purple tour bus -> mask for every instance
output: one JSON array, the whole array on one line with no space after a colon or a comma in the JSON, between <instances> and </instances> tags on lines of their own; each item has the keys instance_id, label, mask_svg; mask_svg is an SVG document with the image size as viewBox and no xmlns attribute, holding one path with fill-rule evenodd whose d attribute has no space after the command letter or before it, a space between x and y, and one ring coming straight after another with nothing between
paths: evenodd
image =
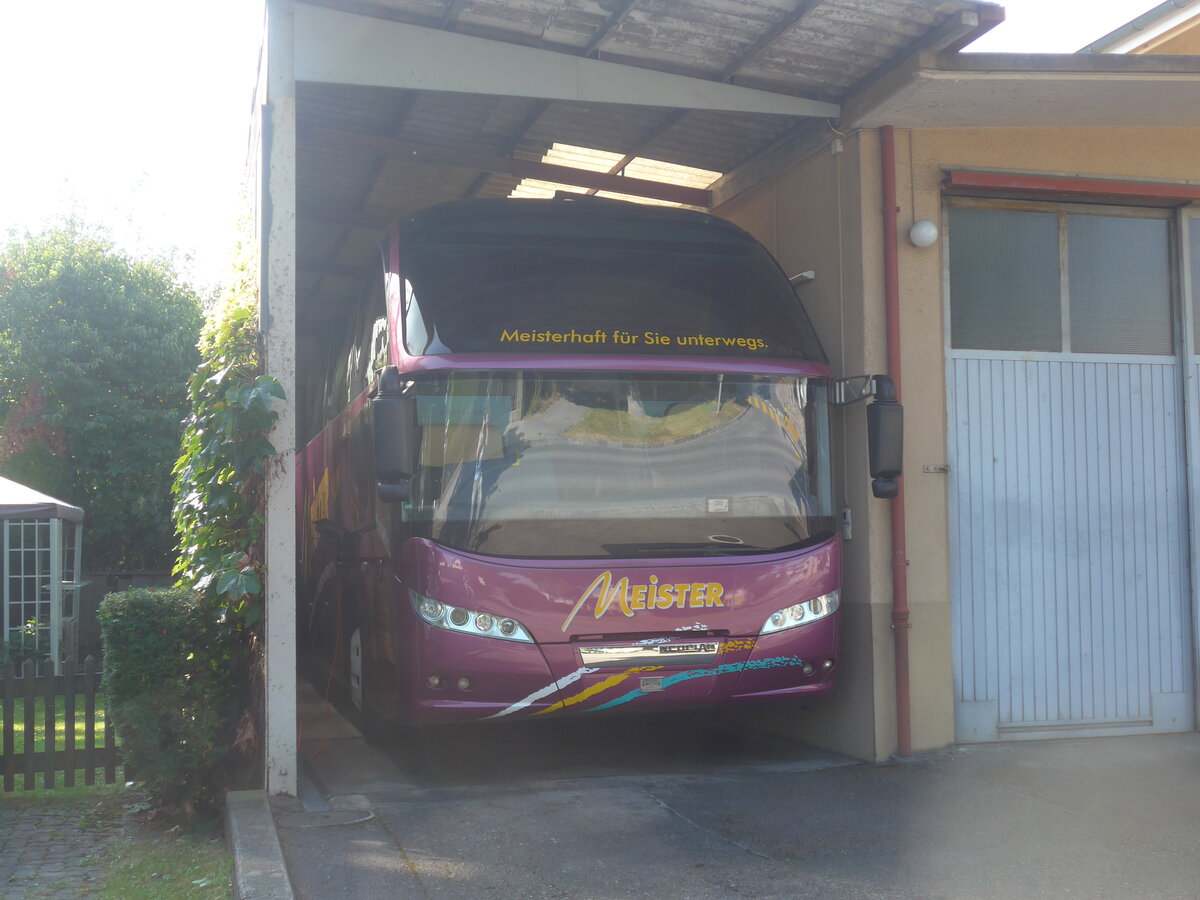
<instances>
[{"instance_id":1,"label":"purple tour bus","mask_svg":"<svg viewBox=\"0 0 1200 900\"><path fill-rule=\"evenodd\" d=\"M787 277L762 245L733 224L708 214L590 198L460 201L428 209L391 229L376 273L327 343L328 363L313 374L302 425L312 437L300 456L298 490L300 561L298 627L303 661L321 684L339 682L371 723L421 723L686 707L783 699L811 702L829 694L837 672L842 549L831 472L830 407L875 395L867 413L875 495L895 496L902 414L889 379L881 376L836 380Z\"/></svg>"}]
</instances>

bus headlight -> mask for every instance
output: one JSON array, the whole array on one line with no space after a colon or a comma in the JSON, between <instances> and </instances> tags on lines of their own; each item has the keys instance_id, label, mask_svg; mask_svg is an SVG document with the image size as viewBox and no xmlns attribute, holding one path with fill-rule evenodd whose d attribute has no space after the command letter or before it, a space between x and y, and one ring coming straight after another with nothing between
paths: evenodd
<instances>
[{"instance_id":1,"label":"bus headlight","mask_svg":"<svg viewBox=\"0 0 1200 900\"><path fill-rule=\"evenodd\" d=\"M417 605L417 610L421 617L431 624L435 625L440 624L445 613L445 609L442 604L431 598L425 597L419 597L419 601L415 594L413 599L418 600Z\"/></svg>"},{"instance_id":2,"label":"bus headlight","mask_svg":"<svg viewBox=\"0 0 1200 900\"><path fill-rule=\"evenodd\" d=\"M826 594L772 613L760 630L760 634L767 634L789 629L814 622L832 615L839 607L839 591L836 590Z\"/></svg>"},{"instance_id":3,"label":"bus headlight","mask_svg":"<svg viewBox=\"0 0 1200 900\"><path fill-rule=\"evenodd\" d=\"M533 638L522 624L511 618L498 619L491 614L448 605L410 590L410 598L419 617L429 625L451 631L517 642L534 643Z\"/></svg>"}]
</instances>

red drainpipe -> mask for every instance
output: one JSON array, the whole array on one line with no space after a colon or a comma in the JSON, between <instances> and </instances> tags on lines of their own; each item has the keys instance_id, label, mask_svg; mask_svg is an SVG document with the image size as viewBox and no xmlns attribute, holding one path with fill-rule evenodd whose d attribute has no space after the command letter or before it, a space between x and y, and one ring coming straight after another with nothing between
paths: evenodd
<instances>
[{"instance_id":1,"label":"red drainpipe","mask_svg":"<svg viewBox=\"0 0 1200 900\"><path fill-rule=\"evenodd\" d=\"M899 494L891 503L892 557L892 626L894 634L895 677L898 756L905 757L912 755L908 633L911 626L907 592L907 569L905 523L905 499L904 478L899 480ZM895 384L898 401L902 401L901 393L898 237L898 216L894 132L893 126L887 125L880 128L885 291L888 373Z\"/></svg>"}]
</instances>

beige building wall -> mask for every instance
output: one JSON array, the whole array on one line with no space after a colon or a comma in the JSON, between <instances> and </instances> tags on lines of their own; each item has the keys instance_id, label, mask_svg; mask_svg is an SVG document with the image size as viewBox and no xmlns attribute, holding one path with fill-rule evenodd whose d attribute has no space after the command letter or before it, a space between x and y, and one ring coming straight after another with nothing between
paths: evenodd
<instances>
[{"instance_id":1,"label":"beige building wall","mask_svg":"<svg viewBox=\"0 0 1200 900\"><path fill-rule=\"evenodd\" d=\"M922 218L936 222L944 238L942 183L945 168L1016 171L1031 174L1170 181L1200 181L1200 129L982 129L895 131L902 340L902 394L906 418L905 472L913 750L938 748L954 742L954 698L947 475L933 470L947 462L944 242L919 250L906 240L909 226ZM812 268L817 280L798 288L838 376L886 371L879 133L871 129L845 139L840 154L828 147L718 211L752 232L776 255L789 275ZM887 502L870 498L862 405L838 412L836 457L844 462L838 477L839 494L853 512L854 539L846 545L842 649L838 687L830 703L805 710L771 710L760 715L755 723L781 729L815 744L864 759L885 760L896 748L893 640L891 630L891 536Z\"/></svg>"},{"instance_id":2,"label":"beige building wall","mask_svg":"<svg viewBox=\"0 0 1200 900\"><path fill-rule=\"evenodd\" d=\"M945 305L944 242L920 251L903 238L911 223L924 218L936 222L944 236L941 186L945 169L962 168L1006 170L1035 174L1163 181L1200 180L1199 129L992 129L898 131L896 138L901 240L902 354L906 412L906 476L910 602L914 608L912 674L914 747L933 747L953 740L952 638L950 628L949 540L947 477L923 472L923 467L946 462ZM939 614L918 622L917 608Z\"/></svg>"},{"instance_id":3,"label":"beige building wall","mask_svg":"<svg viewBox=\"0 0 1200 900\"><path fill-rule=\"evenodd\" d=\"M1171 34L1142 48L1130 52L1139 54L1174 55L1200 55L1200 18L1189 24L1188 30L1182 30Z\"/></svg>"},{"instance_id":4,"label":"beige building wall","mask_svg":"<svg viewBox=\"0 0 1200 900\"><path fill-rule=\"evenodd\" d=\"M882 265L862 265L868 247L880 247L877 143L873 132L819 149L803 163L717 211L749 230L770 249L790 276L811 269L817 277L797 289L838 376L887 372ZM866 450L865 403L834 411L835 496L852 511L853 539L844 545L841 652L836 690L830 702L807 709L779 708L753 713L756 726L780 729L819 746L864 759L884 760L895 750L894 675L891 632L890 533L888 502L871 497Z\"/></svg>"}]
</instances>

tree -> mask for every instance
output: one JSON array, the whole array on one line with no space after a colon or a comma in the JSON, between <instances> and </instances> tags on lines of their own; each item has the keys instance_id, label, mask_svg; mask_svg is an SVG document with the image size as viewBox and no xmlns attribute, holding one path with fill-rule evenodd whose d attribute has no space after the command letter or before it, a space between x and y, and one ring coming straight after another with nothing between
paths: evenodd
<instances>
[{"instance_id":1,"label":"tree","mask_svg":"<svg viewBox=\"0 0 1200 900\"><path fill-rule=\"evenodd\" d=\"M178 455L188 380L199 360L196 343L201 323L201 302L195 291L183 284L171 265L159 259L134 259L117 250L110 241L72 222L0 248L0 473L86 509L85 557L89 567L115 569L157 568L171 565L174 542L171 515L171 469Z\"/></svg>"}]
</instances>

